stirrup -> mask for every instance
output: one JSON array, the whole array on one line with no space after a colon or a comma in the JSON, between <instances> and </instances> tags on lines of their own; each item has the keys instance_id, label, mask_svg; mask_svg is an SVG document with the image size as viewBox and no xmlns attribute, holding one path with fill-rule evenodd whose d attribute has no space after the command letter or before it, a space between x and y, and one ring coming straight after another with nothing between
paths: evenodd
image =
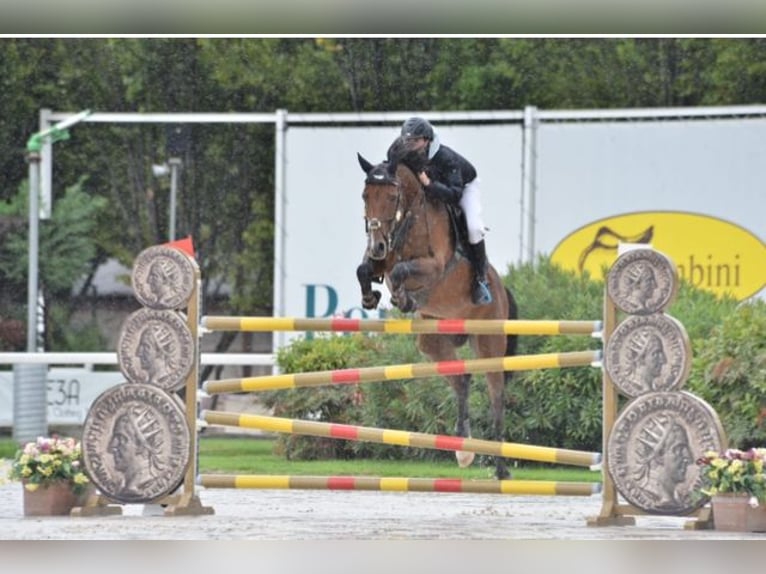
<instances>
[{"instance_id":1,"label":"stirrup","mask_svg":"<svg viewBox=\"0 0 766 574\"><path fill-rule=\"evenodd\" d=\"M492 303L493 299L487 283L486 281L476 281L472 290L472 302L476 305L486 305Z\"/></svg>"}]
</instances>

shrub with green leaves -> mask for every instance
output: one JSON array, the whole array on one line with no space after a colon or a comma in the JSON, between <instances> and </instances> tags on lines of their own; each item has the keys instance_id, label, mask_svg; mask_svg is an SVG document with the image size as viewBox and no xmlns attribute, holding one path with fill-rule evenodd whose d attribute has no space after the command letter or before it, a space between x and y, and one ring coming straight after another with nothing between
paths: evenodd
<instances>
[{"instance_id":1,"label":"shrub with green leaves","mask_svg":"<svg viewBox=\"0 0 766 574\"><path fill-rule=\"evenodd\" d=\"M755 446L761 447L766 445L766 301L754 300L739 305L713 329L709 336L696 341L692 371L687 388L708 402L717 411L732 447L745 449Z\"/></svg>"},{"instance_id":2,"label":"shrub with green leaves","mask_svg":"<svg viewBox=\"0 0 766 574\"><path fill-rule=\"evenodd\" d=\"M331 385L309 388L288 389L265 392L260 395L265 405L273 410L275 416L344 424L356 423L358 419L360 385ZM373 338L361 335L332 335L297 339L290 345L279 350L276 360L284 373L294 373L337 370L360 366L370 354L374 355L377 344ZM352 443L333 439L283 434L278 437L276 449L288 458L308 460L330 458L349 458L354 455Z\"/></svg>"},{"instance_id":3,"label":"shrub with green leaves","mask_svg":"<svg viewBox=\"0 0 766 574\"><path fill-rule=\"evenodd\" d=\"M601 372L591 367L575 367L563 369L545 369L515 373L507 388L508 404L506 419L507 437L515 442L562 448L601 450ZM552 264L548 257L540 257L535 265L527 264L509 268L506 283L514 292L519 308L520 318L532 320L598 320L602 317L604 284L585 275L581 276ZM524 354L557 353L601 348L600 340L587 336L524 336L519 338L519 353Z\"/></svg>"},{"instance_id":4,"label":"shrub with green leaves","mask_svg":"<svg viewBox=\"0 0 766 574\"><path fill-rule=\"evenodd\" d=\"M275 415L292 418L440 434L450 434L454 426L454 410L452 392L442 378L433 377L401 381L395 380L349 385L338 385L270 391L261 395L265 405L273 410ZM341 335L336 334L297 340L277 353L277 362L284 373L293 373L369 367L422 362L423 358L415 346L413 337L384 334L363 334ZM277 451L289 458L306 460L328 458L374 457L391 459L414 458L436 459L444 457L446 453L370 443L281 434L276 441Z\"/></svg>"}]
</instances>

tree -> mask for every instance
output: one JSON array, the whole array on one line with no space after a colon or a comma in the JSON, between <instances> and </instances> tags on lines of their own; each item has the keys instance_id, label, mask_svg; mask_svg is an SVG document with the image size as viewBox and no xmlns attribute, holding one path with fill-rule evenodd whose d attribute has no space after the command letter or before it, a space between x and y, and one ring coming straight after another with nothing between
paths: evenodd
<instances>
[{"instance_id":1,"label":"tree","mask_svg":"<svg viewBox=\"0 0 766 574\"><path fill-rule=\"evenodd\" d=\"M16 38L0 40L0 109L0 194L12 203L27 172L23 153L24 143L38 128L39 108L125 112L274 112L277 108L298 112L421 110L520 109L529 104L548 109L607 108L748 104L761 101L766 83L764 39L633 38L334 38ZM178 236L193 235L204 272L204 294L214 294L224 282L233 288L227 312L234 314L268 314L271 310L273 242L274 126L270 124L222 125L191 125L191 146L183 156L177 217ZM158 124L110 125L85 122L72 131L72 140L54 150L54 212L72 183L87 175L82 191L92 199L103 198L108 207L98 212L89 235L96 250L85 271L90 276L106 258L115 257L128 266L140 250L168 239L169 182L154 178L150 166L167 161L165 126Z\"/></svg>"},{"instance_id":2,"label":"tree","mask_svg":"<svg viewBox=\"0 0 766 574\"><path fill-rule=\"evenodd\" d=\"M40 291L45 294L46 308L45 349L55 348L71 336L67 333L68 320L75 308L75 300L72 296L73 287L87 272L96 252L95 242L92 235L98 215L107 206L104 198L92 197L83 191L85 182L82 180L67 188L65 194L57 203L50 220L41 221L39 244L39 263ZM7 234L0 248L0 276L4 287L5 303L19 309L26 292L29 261L29 246L27 228L21 225ZM6 209L7 214L21 219L28 210L28 187L26 185ZM53 322L48 320L52 313L56 313L60 320Z\"/></svg>"}]
</instances>

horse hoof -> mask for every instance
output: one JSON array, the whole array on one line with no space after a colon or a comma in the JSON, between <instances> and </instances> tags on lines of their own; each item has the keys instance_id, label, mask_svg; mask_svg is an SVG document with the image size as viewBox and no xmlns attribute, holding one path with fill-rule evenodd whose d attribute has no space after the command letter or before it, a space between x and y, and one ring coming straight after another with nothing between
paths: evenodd
<instances>
[{"instance_id":1,"label":"horse hoof","mask_svg":"<svg viewBox=\"0 0 766 574\"><path fill-rule=\"evenodd\" d=\"M373 291L372 293L362 298L362 305L364 309L375 309L378 305L381 298L381 293L378 291Z\"/></svg>"},{"instance_id":2,"label":"horse hoof","mask_svg":"<svg viewBox=\"0 0 766 574\"><path fill-rule=\"evenodd\" d=\"M465 468L469 467L472 463L475 457L475 453L472 452L456 451L455 455L460 468Z\"/></svg>"},{"instance_id":3,"label":"horse hoof","mask_svg":"<svg viewBox=\"0 0 766 574\"><path fill-rule=\"evenodd\" d=\"M512 476L510 472L506 467L498 468L500 467L496 468L496 478L499 480L508 480L512 478Z\"/></svg>"},{"instance_id":4,"label":"horse hoof","mask_svg":"<svg viewBox=\"0 0 766 574\"><path fill-rule=\"evenodd\" d=\"M413 298L407 296L397 299L397 307L404 313L411 313L417 311L417 306Z\"/></svg>"}]
</instances>

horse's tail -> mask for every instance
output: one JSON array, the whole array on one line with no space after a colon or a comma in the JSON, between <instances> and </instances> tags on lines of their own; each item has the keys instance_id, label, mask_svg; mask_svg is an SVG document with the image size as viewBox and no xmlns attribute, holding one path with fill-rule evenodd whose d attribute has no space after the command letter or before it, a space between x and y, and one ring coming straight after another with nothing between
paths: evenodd
<instances>
[{"instance_id":1,"label":"horse's tail","mask_svg":"<svg viewBox=\"0 0 766 574\"><path fill-rule=\"evenodd\" d=\"M518 319L518 308L514 297L511 291L506 286L505 290L508 303L508 319L513 320ZM515 356L517 352L518 336L514 334L506 336L506 356ZM506 382L510 380L513 374L513 371L505 371L505 378Z\"/></svg>"}]
</instances>

